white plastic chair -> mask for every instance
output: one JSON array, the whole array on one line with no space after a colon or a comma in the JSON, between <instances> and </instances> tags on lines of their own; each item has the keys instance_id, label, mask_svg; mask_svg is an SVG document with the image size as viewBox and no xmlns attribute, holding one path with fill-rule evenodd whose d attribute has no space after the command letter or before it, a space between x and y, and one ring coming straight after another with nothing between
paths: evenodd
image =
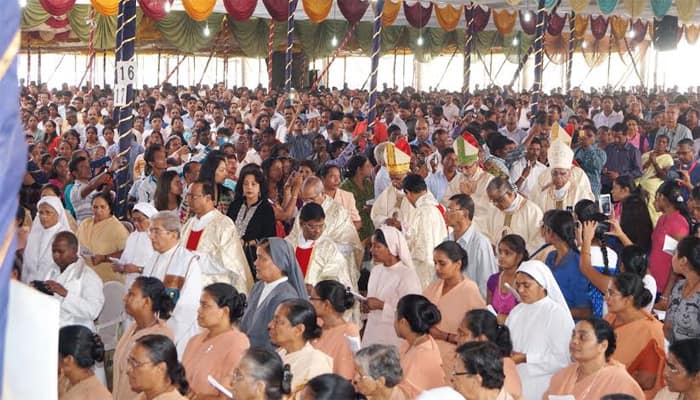
<instances>
[{"instance_id":1,"label":"white plastic chair","mask_svg":"<svg viewBox=\"0 0 700 400\"><path fill-rule=\"evenodd\" d=\"M103 289L105 300L103 308L97 319L97 324L96 329L104 344L106 351L114 350L116 347L121 324L124 319L124 306L123 299L127 290L123 283L115 281L109 281L104 284Z\"/></svg>"}]
</instances>

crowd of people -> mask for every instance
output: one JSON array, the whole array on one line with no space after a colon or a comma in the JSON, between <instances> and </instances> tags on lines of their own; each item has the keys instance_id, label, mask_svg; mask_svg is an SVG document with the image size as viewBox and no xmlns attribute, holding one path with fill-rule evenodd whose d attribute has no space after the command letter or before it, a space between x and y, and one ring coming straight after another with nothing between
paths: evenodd
<instances>
[{"instance_id":1,"label":"crowd of people","mask_svg":"<svg viewBox=\"0 0 700 400\"><path fill-rule=\"evenodd\" d=\"M700 167L700 96L692 92L585 92L579 89L542 95L533 108L530 93L495 87L469 94L388 89L379 93L376 110L369 110L367 91L324 88L311 92L201 86L144 88L135 95L132 128L120 134L110 89L68 87L52 89L32 84L22 88L20 106L30 155L20 197L15 278L60 301L59 399L353 399L390 400L415 399L700 399ZM124 314L116 348L105 348L95 322L106 306L123 306ZM108 282L122 285L124 298L111 298L104 289ZM128 195L119 187L128 176Z\"/></svg>"}]
</instances>

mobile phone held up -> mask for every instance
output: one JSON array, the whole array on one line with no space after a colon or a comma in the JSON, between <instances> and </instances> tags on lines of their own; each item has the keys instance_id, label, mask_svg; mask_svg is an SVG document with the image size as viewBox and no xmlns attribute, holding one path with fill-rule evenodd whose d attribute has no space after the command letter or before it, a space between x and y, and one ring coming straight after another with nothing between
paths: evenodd
<instances>
[{"instance_id":1,"label":"mobile phone held up","mask_svg":"<svg viewBox=\"0 0 700 400\"><path fill-rule=\"evenodd\" d=\"M599 205L601 213L602 213L607 216L611 215L612 204L611 195L609 194L601 194L599 198Z\"/></svg>"}]
</instances>

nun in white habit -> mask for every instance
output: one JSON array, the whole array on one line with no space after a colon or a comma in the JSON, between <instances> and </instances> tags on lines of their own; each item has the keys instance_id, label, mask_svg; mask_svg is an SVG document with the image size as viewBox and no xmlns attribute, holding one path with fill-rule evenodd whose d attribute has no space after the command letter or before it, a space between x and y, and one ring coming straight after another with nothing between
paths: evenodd
<instances>
[{"instance_id":1,"label":"nun in white habit","mask_svg":"<svg viewBox=\"0 0 700 400\"><path fill-rule=\"evenodd\" d=\"M135 229L127 238L125 246L118 263L115 263L114 268L115 272L126 273L125 286L127 289L131 287L136 278L141 275L146 264L156 253L152 245L148 230L150 226L150 219L159 211L152 205L145 202L141 202L134 205L132 212L132 219Z\"/></svg>"},{"instance_id":2,"label":"nun in white habit","mask_svg":"<svg viewBox=\"0 0 700 400\"><path fill-rule=\"evenodd\" d=\"M56 233L63 231L71 231L69 222L63 205L58 197L50 196L45 196L37 202L38 218L35 218L27 238L27 243L25 248L21 278L22 282L27 283L36 280L44 281L49 280L55 280L61 273L59 268L52 259L51 244Z\"/></svg>"},{"instance_id":3,"label":"nun in white habit","mask_svg":"<svg viewBox=\"0 0 700 400\"><path fill-rule=\"evenodd\" d=\"M575 325L563 295L550 270L543 262L532 260L522 263L517 272L515 284L521 301L511 312L506 321L511 333L513 348L513 359L516 363L523 386L523 399L541 399L548 386L553 374L570 364L569 343Z\"/></svg>"}]
</instances>

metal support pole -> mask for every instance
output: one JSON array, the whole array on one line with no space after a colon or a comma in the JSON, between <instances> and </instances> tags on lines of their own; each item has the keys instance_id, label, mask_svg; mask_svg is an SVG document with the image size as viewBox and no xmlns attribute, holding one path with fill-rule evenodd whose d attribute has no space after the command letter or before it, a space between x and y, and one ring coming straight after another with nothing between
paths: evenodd
<instances>
[{"instance_id":1,"label":"metal support pole","mask_svg":"<svg viewBox=\"0 0 700 400\"><path fill-rule=\"evenodd\" d=\"M292 88L292 64L293 60L292 53L293 44L294 26L294 14L297 4L296 0L289 0L288 3L287 32L287 44L285 52L285 92L289 95Z\"/></svg>"},{"instance_id":2,"label":"metal support pole","mask_svg":"<svg viewBox=\"0 0 700 400\"><path fill-rule=\"evenodd\" d=\"M542 89L543 61L543 40L544 40L546 16L545 0L539 0L538 3L537 22L536 27L536 37L533 45L535 56L534 77L534 81L532 93L532 98L531 111L533 115L536 113L541 95Z\"/></svg>"},{"instance_id":3,"label":"metal support pole","mask_svg":"<svg viewBox=\"0 0 700 400\"><path fill-rule=\"evenodd\" d=\"M375 7L375 12L373 24L373 30L371 54L370 90L368 121L368 127L371 132L374 132L376 116L377 89L376 91L380 47L381 43L381 38L382 26L381 22L385 0L377 0Z\"/></svg>"},{"instance_id":4,"label":"metal support pole","mask_svg":"<svg viewBox=\"0 0 700 400\"><path fill-rule=\"evenodd\" d=\"M573 59L576 41L575 38L575 12L571 10L569 17L569 28L570 36L568 46L567 60L566 77L566 91L568 92L571 88L572 73Z\"/></svg>"},{"instance_id":5,"label":"metal support pole","mask_svg":"<svg viewBox=\"0 0 700 400\"><path fill-rule=\"evenodd\" d=\"M473 17L472 10L474 6L472 2L464 7L467 7L466 18L465 43L464 48L463 82L463 87L462 92L465 93L469 92L471 69L471 62L472 40L472 33Z\"/></svg>"}]
</instances>

